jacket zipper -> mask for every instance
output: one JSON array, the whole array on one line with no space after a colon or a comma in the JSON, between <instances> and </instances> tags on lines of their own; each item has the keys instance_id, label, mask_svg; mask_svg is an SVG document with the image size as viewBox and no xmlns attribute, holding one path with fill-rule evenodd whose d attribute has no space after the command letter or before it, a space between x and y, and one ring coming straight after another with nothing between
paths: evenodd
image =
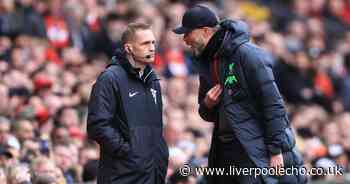
<instances>
[{"instance_id":1,"label":"jacket zipper","mask_svg":"<svg viewBox=\"0 0 350 184\"><path fill-rule=\"evenodd\" d=\"M153 71L152 68L150 71L146 76L143 81L145 84L147 79Z\"/></svg>"}]
</instances>

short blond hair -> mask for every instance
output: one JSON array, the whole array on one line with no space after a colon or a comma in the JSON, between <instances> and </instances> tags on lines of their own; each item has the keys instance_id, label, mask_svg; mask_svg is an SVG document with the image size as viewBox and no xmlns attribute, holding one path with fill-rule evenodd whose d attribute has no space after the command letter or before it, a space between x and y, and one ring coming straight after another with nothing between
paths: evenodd
<instances>
[{"instance_id":1,"label":"short blond hair","mask_svg":"<svg viewBox=\"0 0 350 184\"><path fill-rule=\"evenodd\" d=\"M127 28L123 33L121 39L123 45L127 43L133 39L131 38L135 35L136 31L141 30L146 30L151 29L151 25L143 22L135 22L128 24Z\"/></svg>"}]
</instances>

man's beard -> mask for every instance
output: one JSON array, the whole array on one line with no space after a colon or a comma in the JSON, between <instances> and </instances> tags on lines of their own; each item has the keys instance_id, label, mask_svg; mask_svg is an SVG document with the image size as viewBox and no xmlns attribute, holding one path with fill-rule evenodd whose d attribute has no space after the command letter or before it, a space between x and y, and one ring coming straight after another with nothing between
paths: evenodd
<instances>
[{"instance_id":1,"label":"man's beard","mask_svg":"<svg viewBox=\"0 0 350 184\"><path fill-rule=\"evenodd\" d=\"M193 53L195 57L196 57L200 56L203 51L205 47L205 45L203 44L198 44L198 46L194 48L193 49Z\"/></svg>"}]
</instances>

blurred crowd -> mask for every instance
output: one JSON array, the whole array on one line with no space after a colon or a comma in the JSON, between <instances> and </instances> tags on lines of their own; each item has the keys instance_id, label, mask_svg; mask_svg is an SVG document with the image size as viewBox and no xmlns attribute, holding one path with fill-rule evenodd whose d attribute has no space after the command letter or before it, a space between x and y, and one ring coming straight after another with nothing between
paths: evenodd
<instances>
[{"instance_id":1,"label":"blurred crowd","mask_svg":"<svg viewBox=\"0 0 350 184\"><path fill-rule=\"evenodd\" d=\"M186 162L194 166L206 166L213 124L202 121L197 112L198 104L197 100L198 82L196 73L195 60L179 36L172 33L172 29L181 23L182 15L187 8L197 3L202 3L217 11L222 19L243 19L250 25L252 41L270 52L273 62L275 76L278 86L285 100L291 123L297 137L297 146L301 151L307 168L320 167L325 169L337 166L343 167L344 174L340 176L328 175L309 176L313 183L350 183L350 0L213 0L209 1L189 0L0 0L0 183L16 184L21 183L56 184L95 183L99 154L98 145L86 138L86 127L87 105L92 85L99 73L103 70L116 49L120 46L120 37L127 24L134 21L144 21L151 24L157 39L157 53L154 68L161 77L164 106L164 134L169 148L170 156L167 181L172 184L193 184L202 182L202 176L181 176L176 170Z\"/></svg>"}]
</instances>

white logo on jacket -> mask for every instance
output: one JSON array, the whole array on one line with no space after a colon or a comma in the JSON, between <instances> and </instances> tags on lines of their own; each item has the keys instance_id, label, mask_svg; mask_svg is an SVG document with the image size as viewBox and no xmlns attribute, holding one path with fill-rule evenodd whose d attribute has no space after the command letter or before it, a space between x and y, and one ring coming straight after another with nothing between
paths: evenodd
<instances>
[{"instance_id":1,"label":"white logo on jacket","mask_svg":"<svg viewBox=\"0 0 350 184\"><path fill-rule=\"evenodd\" d=\"M134 93L130 92L129 93L129 97L131 98L138 94L138 92L132 92Z\"/></svg>"},{"instance_id":2,"label":"white logo on jacket","mask_svg":"<svg viewBox=\"0 0 350 184\"><path fill-rule=\"evenodd\" d=\"M150 90L154 99L155 104L157 104L157 91L152 88Z\"/></svg>"}]
</instances>

